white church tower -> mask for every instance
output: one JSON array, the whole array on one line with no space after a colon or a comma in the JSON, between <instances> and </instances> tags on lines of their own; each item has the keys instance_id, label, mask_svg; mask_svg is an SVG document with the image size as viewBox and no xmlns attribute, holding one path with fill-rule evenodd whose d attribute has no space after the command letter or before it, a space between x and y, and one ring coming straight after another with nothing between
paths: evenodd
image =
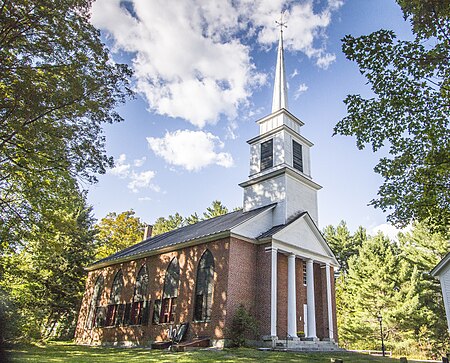
<instances>
[{"instance_id":1,"label":"white church tower","mask_svg":"<svg viewBox=\"0 0 450 363\"><path fill-rule=\"evenodd\" d=\"M284 62L283 35L283 22L277 22L280 26L280 32L273 97L272 110L271 114L257 121L260 128L258 136L248 141L251 147L250 158L250 172L249 179L239 185L244 188L244 198L243 209L247 211L277 202L274 212L273 225L285 224L302 212L307 211L317 226L318 224L318 214L317 191L322 187L311 179L310 149L313 145L310 141L301 135L301 127L304 123L288 111L287 89Z\"/></svg>"}]
</instances>

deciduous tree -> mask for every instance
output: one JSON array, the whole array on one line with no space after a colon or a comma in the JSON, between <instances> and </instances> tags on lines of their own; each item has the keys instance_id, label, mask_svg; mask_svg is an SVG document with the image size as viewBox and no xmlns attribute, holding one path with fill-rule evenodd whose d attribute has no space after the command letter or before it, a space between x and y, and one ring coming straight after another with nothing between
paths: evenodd
<instances>
[{"instance_id":1,"label":"deciduous tree","mask_svg":"<svg viewBox=\"0 0 450 363\"><path fill-rule=\"evenodd\" d=\"M111 59L106 48L101 41L99 32L89 22L91 0L5 0L0 2L0 231L3 245L18 241L24 231L30 232L33 225L41 220L42 214L62 194L66 193L64 184L70 183L72 178L92 182L96 180L95 174L103 172L114 163L105 153L102 125L122 120L114 108L132 93L128 86L129 69L124 65L115 64Z\"/></svg>"},{"instance_id":2,"label":"deciduous tree","mask_svg":"<svg viewBox=\"0 0 450 363\"><path fill-rule=\"evenodd\" d=\"M419 1L398 0L406 18L410 20L415 38L411 41L399 40L392 30L380 30L366 36L355 37L348 35L343 38L343 50L348 59L357 62L361 72L367 79L375 96L370 98L364 98L360 95L348 95L344 102L347 106L347 116L336 125L334 134L355 135L357 147L361 149L369 144L375 152L385 147L390 154L382 158L374 170L385 179L378 192L378 198L371 201L372 205L390 213L388 219L396 225L404 226L414 221L426 221L431 226L442 233L448 233L450 224L450 38L450 2L437 0Z\"/></svg>"},{"instance_id":3,"label":"deciduous tree","mask_svg":"<svg viewBox=\"0 0 450 363\"><path fill-rule=\"evenodd\" d=\"M145 227L145 223L141 222L140 218L135 216L134 210L130 210L117 214L113 212L102 218L96 226L98 233L96 239L97 243L96 254L96 259L101 259L113 254L125 248L135 244L142 240Z\"/></svg>"}]
</instances>

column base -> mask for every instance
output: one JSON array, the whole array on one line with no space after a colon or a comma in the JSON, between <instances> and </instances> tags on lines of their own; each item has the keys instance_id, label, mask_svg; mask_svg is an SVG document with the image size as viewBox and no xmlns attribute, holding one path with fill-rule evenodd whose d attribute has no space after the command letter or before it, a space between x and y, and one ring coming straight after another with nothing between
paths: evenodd
<instances>
[{"instance_id":1,"label":"column base","mask_svg":"<svg viewBox=\"0 0 450 363\"><path fill-rule=\"evenodd\" d=\"M292 341L300 341L300 338L297 336L289 336L288 335L287 340Z\"/></svg>"},{"instance_id":2,"label":"column base","mask_svg":"<svg viewBox=\"0 0 450 363\"><path fill-rule=\"evenodd\" d=\"M306 337L304 338L303 339L303 340L308 341L319 341L319 338L317 337Z\"/></svg>"},{"instance_id":3,"label":"column base","mask_svg":"<svg viewBox=\"0 0 450 363\"><path fill-rule=\"evenodd\" d=\"M262 336L262 340L265 341L267 341L278 340L278 336L267 335L263 335L265 336Z\"/></svg>"}]
</instances>

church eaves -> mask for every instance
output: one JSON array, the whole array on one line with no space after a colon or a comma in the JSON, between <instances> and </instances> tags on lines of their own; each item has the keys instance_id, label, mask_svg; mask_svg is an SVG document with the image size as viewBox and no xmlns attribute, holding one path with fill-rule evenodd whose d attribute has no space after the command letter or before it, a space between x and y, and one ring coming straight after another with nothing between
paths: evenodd
<instances>
[{"instance_id":1,"label":"church eaves","mask_svg":"<svg viewBox=\"0 0 450 363\"><path fill-rule=\"evenodd\" d=\"M210 237L219 238L218 236L231 231L235 227L247 221L269 209L274 207L274 204L270 204L263 207L247 212L240 210L236 211L220 216L202 221L173 230L166 233L149 238L139 243L129 247L103 259L98 261L87 267L87 270L92 270L113 264L147 256L153 253L160 252L161 250L169 247L175 250L177 246L189 242L200 240L209 239Z\"/></svg>"}]
</instances>

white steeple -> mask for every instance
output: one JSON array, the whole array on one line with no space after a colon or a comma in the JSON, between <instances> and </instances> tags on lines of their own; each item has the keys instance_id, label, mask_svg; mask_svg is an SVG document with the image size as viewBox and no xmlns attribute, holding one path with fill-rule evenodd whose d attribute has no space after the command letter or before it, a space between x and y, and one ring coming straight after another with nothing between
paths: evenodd
<instances>
[{"instance_id":1,"label":"white steeple","mask_svg":"<svg viewBox=\"0 0 450 363\"><path fill-rule=\"evenodd\" d=\"M272 113L277 111L283 108L287 109L288 107L287 90L285 72L284 59L283 36L283 27L286 27L281 15L280 21L276 22L280 28L280 35L278 49L276 69L274 87L272 107Z\"/></svg>"},{"instance_id":2,"label":"white steeple","mask_svg":"<svg viewBox=\"0 0 450 363\"><path fill-rule=\"evenodd\" d=\"M270 204L277 203L273 211L273 221L274 225L284 224L302 211L307 211L314 222L318 225L317 191L322 187L311 178L310 148L314 145L302 135L300 130L303 122L287 110L287 95L286 78L284 64L283 29L286 25L282 18L276 22L280 28L280 36L278 49L272 109L272 113L257 121L259 125L259 135L248 141L251 149L249 180L239 184L244 190L244 197L243 210L247 211Z\"/></svg>"}]
</instances>

